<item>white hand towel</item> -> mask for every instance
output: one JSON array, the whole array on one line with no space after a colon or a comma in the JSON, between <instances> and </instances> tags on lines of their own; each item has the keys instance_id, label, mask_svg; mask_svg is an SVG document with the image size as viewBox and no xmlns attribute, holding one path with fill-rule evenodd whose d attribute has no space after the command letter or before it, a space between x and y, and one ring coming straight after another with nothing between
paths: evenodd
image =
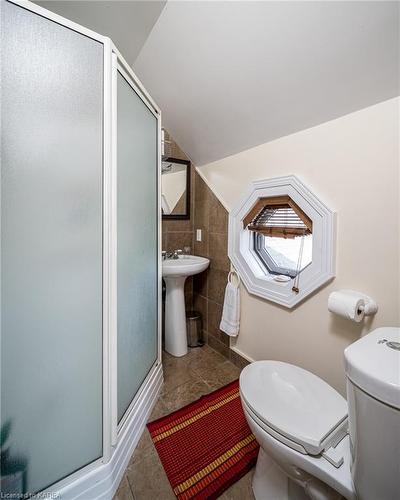
<instances>
[{"instance_id":1,"label":"white hand towel","mask_svg":"<svg viewBox=\"0 0 400 500\"><path fill-rule=\"evenodd\" d=\"M230 336L236 337L239 333L240 317L240 299L239 284L235 284L231 281L233 273L231 272L228 277L228 281L225 292L223 311L220 325L220 329Z\"/></svg>"}]
</instances>

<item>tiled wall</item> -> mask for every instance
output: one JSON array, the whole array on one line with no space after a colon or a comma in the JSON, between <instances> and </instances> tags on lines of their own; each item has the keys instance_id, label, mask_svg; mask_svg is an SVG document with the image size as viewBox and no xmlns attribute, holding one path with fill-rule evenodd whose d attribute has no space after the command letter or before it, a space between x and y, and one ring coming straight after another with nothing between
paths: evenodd
<instances>
[{"instance_id":1,"label":"tiled wall","mask_svg":"<svg viewBox=\"0 0 400 500\"><path fill-rule=\"evenodd\" d=\"M192 253L210 258L210 265L207 271L186 280L185 288L186 309L194 309L202 313L204 335L206 342L213 348L237 365L241 367L248 363L244 359L229 348L229 337L218 328L221 318L224 295L230 263L227 253L228 235L228 212L198 174L192 164L191 191L191 220L162 220L163 250L170 251L187 246L191 247ZM170 137L166 135L171 142L171 150L170 155L175 158L188 159ZM197 242L195 237L197 228L202 230L202 242Z\"/></svg>"},{"instance_id":2,"label":"tiled wall","mask_svg":"<svg viewBox=\"0 0 400 500\"><path fill-rule=\"evenodd\" d=\"M228 213L197 172L195 178L194 195L195 199L194 230L201 229L202 233L202 242L194 241L194 254L207 257L211 260L208 270L194 277L194 309L199 310L203 316L203 325L209 345L227 357L229 357L229 337L219 330L219 323L221 318L224 295L230 264L227 254Z\"/></svg>"}]
</instances>

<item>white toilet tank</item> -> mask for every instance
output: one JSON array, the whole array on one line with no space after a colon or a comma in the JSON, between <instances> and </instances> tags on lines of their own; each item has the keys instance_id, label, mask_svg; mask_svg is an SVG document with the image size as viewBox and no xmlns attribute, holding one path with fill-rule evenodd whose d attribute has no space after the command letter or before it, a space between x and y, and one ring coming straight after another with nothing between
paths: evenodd
<instances>
[{"instance_id":1,"label":"white toilet tank","mask_svg":"<svg viewBox=\"0 0 400 500\"><path fill-rule=\"evenodd\" d=\"M360 500L399 500L400 496L400 328L379 328L349 346L345 351L345 363L347 379L347 389L349 412L349 427L352 459L351 472L357 496Z\"/></svg>"}]
</instances>

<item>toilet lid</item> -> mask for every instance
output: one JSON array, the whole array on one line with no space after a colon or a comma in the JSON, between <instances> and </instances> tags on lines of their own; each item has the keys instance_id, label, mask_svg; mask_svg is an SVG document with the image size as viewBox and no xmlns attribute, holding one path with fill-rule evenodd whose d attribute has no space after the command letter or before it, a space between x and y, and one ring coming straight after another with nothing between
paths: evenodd
<instances>
[{"instance_id":1,"label":"toilet lid","mask_svg":"<svg viewBox=\"0 0 400 500\"><path fill-rule=\"evenodd\" d=\"M288 439L303 446L307 453L315 455L321 453L324 447L324 441L347 417L347 402L338 392L317 376L299 367L287 363L275 361L257 361L245 367L240 376L240 388L241 396L249 407L261 421Z\"/></svg>"}]
</instances>

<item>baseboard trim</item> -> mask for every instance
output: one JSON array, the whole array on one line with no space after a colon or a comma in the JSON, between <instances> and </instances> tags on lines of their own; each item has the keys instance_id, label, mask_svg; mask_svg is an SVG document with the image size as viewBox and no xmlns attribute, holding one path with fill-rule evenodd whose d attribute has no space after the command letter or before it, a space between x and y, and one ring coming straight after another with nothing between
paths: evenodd
<instances>
[{"instance_id":1,"label":"baseboard trim","mask_svg":"<svg viewBox=\"0 0 400 500\"><path fill-rule=\"evenodd\" d=\"M251 363L256 361L248 355L244 353L235 346L230 346L230 349L243 358L247 361Z\"/></svg>"},{"instance_id":2,"label":"baseboard trim","mask_svg":"<svg viewBox=\"0 0 400 500\"><path fill-rule=\"evenodd\" d=\"M118 443L114 448L111 459L108 463L100 465L83 476L58 491L57 490L58 498L64 500L111 500L117 490L131 456L139 440L147 421L156 402L163 383L162 364L154 367L152 373L143 389L141 396L132 410L131 418L123 433L118 439Z\"/></svg>"}]
</instances>

